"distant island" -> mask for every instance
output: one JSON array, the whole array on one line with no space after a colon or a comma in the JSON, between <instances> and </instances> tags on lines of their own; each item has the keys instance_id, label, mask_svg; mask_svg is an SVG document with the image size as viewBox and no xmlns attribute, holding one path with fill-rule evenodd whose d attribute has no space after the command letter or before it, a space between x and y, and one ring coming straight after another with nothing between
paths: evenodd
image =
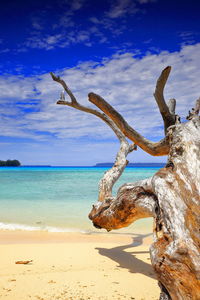
<instances>
[{"instance_id":1,"label":"distant island","mask_svg":"<svg viewBox=\"0 0 200 300\"><path fill-rule=\"evenodd\" d=\"M5 161L1 160L0 161L0 167L17 167L21 165L21 163L17 160L11 160L9 159Z\"/></svg>"},{"instance_id":2,"label":"distant island","mask_svg":"<svg viewBox=\"0 0 200 300\"><path fill-rule=\"evenodd\" d=\"M167 164L165 163L130 163L126 166L129 167L160 167L160 168L165 166ZM113 165L113 163L109 162L105 163L98 163L93 167L112 167Z\"/></svg>"}]
</instances>

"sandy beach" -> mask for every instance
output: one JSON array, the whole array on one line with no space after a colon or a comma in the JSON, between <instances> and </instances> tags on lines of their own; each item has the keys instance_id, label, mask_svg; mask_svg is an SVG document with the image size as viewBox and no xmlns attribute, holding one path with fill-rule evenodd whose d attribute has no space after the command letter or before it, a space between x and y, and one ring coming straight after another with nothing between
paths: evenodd
<instances>
[{"instance_id":1,"label":"sandy beach","mask_svg":"<svg viewBox=\"0 0 200 300\"><path fill-rule=\"evenodd\" d=\"M5 231L0 231L0 299L17 300L37 299L40 300L61 299L65 300L72 299L83 300L90 299L94 300L99 299L133 299L142 300L158 299L159 295L159 290L155 276L151 266L148 248L152 239L151 234L135 234L131 235L115 234L91 234L65 233L32 232L18 231ZM28 265L15 264L16 261L25 261L32 260Z\"/></svg>"}]
</instances>

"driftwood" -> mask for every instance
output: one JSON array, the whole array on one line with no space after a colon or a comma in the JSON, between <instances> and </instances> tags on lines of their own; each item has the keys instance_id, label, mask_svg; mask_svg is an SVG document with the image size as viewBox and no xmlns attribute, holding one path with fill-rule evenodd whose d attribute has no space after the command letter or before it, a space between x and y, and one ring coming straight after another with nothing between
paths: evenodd
<instances>
[{"instance_id":1,"label":"driftwood","mask_svg":"<svg viewBox=\"0 0 200 300\"><path fill-rule=\"evenodd\" d=\"M26 261L16 261L15 264L28 264L34 261L32 260L28 260Z\"/></svg>"},{"instance_id":2,"label":"driftwood","mask_svg":"<svg viewBox=\"0 0 200 300\"><path fill-rule=\"evenodd\" d=\"M129 225L139 218L154 217L154 242L150 248L151 259L152 265L156 273L161 291L160 300L183 300L200 299L200 117L198 116L200 108L200 99L196 100L196 105L189 113L186 123L180 123L180 118L175 112L176 100L171 98L167 104L164 98L164 88L172 67L167 67L162 72L157 81L154 96L163 119L165 136L160 142L152 142L142 136L130 126L118 112L100 96L93 93L88 94L89 101L96 105L102 112L80 105L64 80L51 73L53 80L61 84L71 101L66 101L63 92L57 104L67 105L97 116L107 123L115 133L120 142L120 148L117 154L115 163L112 168L105 173L99 184L99 194L98 201L93 207L89 215L95 227L110 230L121 228ZM119 188L116 198L112 194L112 187L127 165L126 157L132 150L136 150L136 145L153 156L168 155L168 161L165 167L161 169L151 178L129 184L125 184ZM135 143L130 146L125 137L129 139Z\"/></svg>"}]
</instances>

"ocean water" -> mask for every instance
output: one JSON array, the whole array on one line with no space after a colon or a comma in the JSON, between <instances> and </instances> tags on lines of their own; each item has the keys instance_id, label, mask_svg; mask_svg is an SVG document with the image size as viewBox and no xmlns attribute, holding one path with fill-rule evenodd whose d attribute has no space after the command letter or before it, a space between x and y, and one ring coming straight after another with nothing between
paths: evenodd
<instances>
[{"instance_id":1,"label":"ocean water","mask_svg":"<svg viewBox=\"0 0 200 300\"><path fill-rule=\"evenodd\" d=\"M6 229L13 230L17 229L24 230L42 230L56 232L96 232L97 230L92 226L91 221L87 218L93 204L97 201L98 193L98 182L107 168L91 167L19 167L17 168L0 168L0 180L1 184L0 193L0 229ZM114 195L119 186L127 182L134 182L152 176L159 168L144 168L128 168L126 169L114 188ZM134 231L142 227L152 227L152 220L145 219L134 225L119 231L128 232Z\"/></svg>"}]
</instances>

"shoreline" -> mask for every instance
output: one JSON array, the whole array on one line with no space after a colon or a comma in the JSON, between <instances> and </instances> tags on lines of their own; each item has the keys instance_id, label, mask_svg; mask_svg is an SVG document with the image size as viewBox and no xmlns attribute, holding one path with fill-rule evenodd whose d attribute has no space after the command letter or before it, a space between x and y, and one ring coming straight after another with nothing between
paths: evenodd
<instances>
[{"instance_id":1,"label":"shoreline","mask_svg":"<svg viewBox=\"0 0 200 300\"><path fill-rule=\"evenodd\" d=\"M94 233L90 234L72 233L60 233L44 232L16 231L0 230L0 299L15 300L25 300L29 299L40 300L52 300L56 299L63 300L109 300L116 299L122 300L126 299L145 300L158 300L160 291L150 262L149 247L152 241L152 235L149 233L143 234L139 233L127 234ZM32 260L32 262L26 265L20 265L14 263L17 261L25 261Z\"/></svg>"},{"instance_id":2,"label":"shoreline","mask_svg":"<svg viewBox=\"0 0 200 300\"><path fill-rule=\"evenodd\" d=\"M108 234L108 232L104 229L97 229L93 226L91 221L85 222L87 221L83 222L79 221L73 224L59 224L46 224L40 221L33 223L28 224L17 222L11 222L13 223L5 222L0 222L0 232L17 232L15 233L24 232L38 232L58 233L58 234L62 233L64 234L73 233L89 235L94 234ZM153 218L144 218L146 219L138 220L129 226L119 229L110 231L109 234L111 235L126 235L137 234L137 233L141 234L145 234L153 232ZM77 223L80 225L77 227Z\"/></svg>"},{"instance_id":3,"label":"shoreline","mask_svg":"<svg viewBox=\"0 0 200 300\"><path fill-rule=\"evenodd\" d=\"M24 244L29 243L27 244L34 243L38 244L49 243L68 243L73 242L77 243L81 242L85 243L94 242L112 243L131 242L132 238L136 241L141 244L145 243L145 245L150 245L152 240L152 232L142 231L142 230L137 233L121 232L116 231L110 232L87 232L51 232L39 230L34 231L22 230L0 230L0 245L9 244Z\"/></svg>"}]
</instances>

